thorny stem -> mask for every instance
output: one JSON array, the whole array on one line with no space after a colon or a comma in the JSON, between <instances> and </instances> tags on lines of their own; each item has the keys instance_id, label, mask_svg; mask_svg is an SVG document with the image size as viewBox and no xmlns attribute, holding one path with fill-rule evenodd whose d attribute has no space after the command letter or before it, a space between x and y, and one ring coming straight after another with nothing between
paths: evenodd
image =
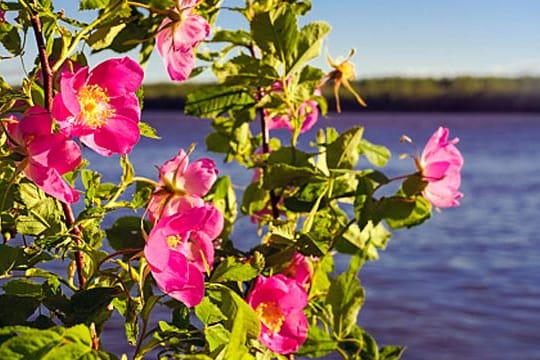
<instances>
[{"instance_id":1,"label":"thorny stem","mask_svg":"<svg viewBox=\"0 0 540 360\"><path fill-rule=\"evenodd\" d=\"M31 22L34 32L38 48L38 52L41 65L41 70L44 81L45 106L49 112L52 108L53 96L52 98L53 86L53 75L52 70L50 66L46 52L46 48L43 36L40 18L38 12L33 12L31 18ZM37 5L37 0L32 1L36 7Z\"/></svg>"},{"instance_id":2,"label":"thorny stem","mask_svg":"<svg viewBox=\"0 0 540 360\"><path fill-rule=\"evenodd\" d=\"M259 111L259 115L261 127L262 139L262 148L264 153L270 153L269 142L269 130L265 120L264 109L260 107ZM279 199L274 190L270 190L270 198L273 218L276 219L279 217L279 211L277 206ZM254 46L253 42L250 46L250 52L252 57L256 58L255 44ZM262 88L258 88L256 96L257 100L260 100L262 97ZM265 171L264 167L262 171Z\"/></svg>"},{"instance_id":3,"label":"thorny stem","mask_svg":"<svg viewBox=\"0 0 540 360\"><path fill-rule=\"evenodd\" d=\"M42 31L40 18L38 13L32 12L31 21L35 36L38 49L44 86L45 102L45 108L50 113L52 108L53 100L53 72L49 63ZM80 228L74 225L75 220L73 212L69 204L62 202L62 207L65 215L68 228L71 228L71 232L75 245L80 246L81 244L82 234ZM79 249L75 253L75 260L78 278L80 288L84 288L86 281L85 277L83 275L83 254ZM33 0L33 4L37 6L37 0Z\"/></svg>"}]
</instances>

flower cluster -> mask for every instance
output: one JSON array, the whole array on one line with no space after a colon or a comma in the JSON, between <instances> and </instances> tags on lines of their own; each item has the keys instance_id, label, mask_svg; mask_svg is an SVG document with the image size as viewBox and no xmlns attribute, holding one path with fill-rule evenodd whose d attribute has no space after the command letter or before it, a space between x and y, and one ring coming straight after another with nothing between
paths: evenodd
<instances>
[{"instance_id":1,"label":"flower cluster","mask_svg":"<svg viewBox=\"0 0 540 360\"><path fill-rule=\"evenodd\" d=\"M204 272L208 272L212 269L214 261L214 251L213 242L223 230L224 217L211 203L205 203L202 198L209 190L217 178L217 170L211 159L200 159L190 164L188 155L182 148L177 156L164 163L160 169L159 178L160 184L154 192L148 206L149 218L156 223L148 237L144 252L151 271L156 283L161 290L190 307L197 305L201 301L204 294Z\"/></svg>"},{"instance_id":2,"label":"flower cluster","mask_svg":"<svg viewBox=\"0 0 540 360\"><path fill-rule=\"evenodd\" d=\"M72 138L77 135L81 142L102 155L127 154L139 139L140 106L135 91L141 86L143 71L139 64L128 57L106 60L90 71L88 67L74 66L64 67L61 73L60 90L54 98L52 112L34 105L24 113L20 122L12 117L7 126L8 132L13 140L10 146L24 158L18 164L24 174L46 193L66 203L78 202L79 194L62 179L62 175L75 169L81 162L81 150ZM60 128L60 132L53 132L53 117ZM68 69L78 69L75 73Z\"/></svg>"}]
</instances>

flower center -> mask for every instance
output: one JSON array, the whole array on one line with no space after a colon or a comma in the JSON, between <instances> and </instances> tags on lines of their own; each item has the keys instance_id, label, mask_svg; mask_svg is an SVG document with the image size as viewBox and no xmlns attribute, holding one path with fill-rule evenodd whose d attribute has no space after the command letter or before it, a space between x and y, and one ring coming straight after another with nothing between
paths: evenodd
<instances>
[{"instance_id":1,"label":"flower center","mask_svg":"<svg viewBox=\"0 0 540 360\"><path fill-rule=\"evenodd\" d=\"M77 97L81 111L81 117L83 122L90 127L95 128L99 128L104 125L111 116L115 113L115 109L111 108L109 103L110 99L107 94L106 90L97 85L86 85L78 92Z\"/></svg>"},{"instance_id":2,"label":"flower center","mask_svg":"<svg viewBox=\"0 0 540 360\"><path fill-rule=\"evenodd\" d=\"M261 302L257 307L255 311L258 316L261 322L273 333L279 332L282 326L285 316L278 305L274 302Z\"/></svg>"},{"instance_id":3,"label":"flower center","mask_svg":"<svg viewBox=\"0 0 540 360\"><path fill-rule=\"evenodd\" d=\"M342 79L343 78L350 80L354 79L356 75L355 76L354 65L350 62L348 61L344 61L344 62L340 64L336 67L338 71L340 71L342 75Z\"/></svg>"},{"instance_id":4,"label":"flower center","mask_svg":"<svg viewBox=\"0 0 540 360\"><path fill-rule=\"evenodd\" d=\"M183 241L182 236L178 234L174 235L171 235L166 238L167 244L170 249L175 250Z\"/></svg>"}]
</instances>

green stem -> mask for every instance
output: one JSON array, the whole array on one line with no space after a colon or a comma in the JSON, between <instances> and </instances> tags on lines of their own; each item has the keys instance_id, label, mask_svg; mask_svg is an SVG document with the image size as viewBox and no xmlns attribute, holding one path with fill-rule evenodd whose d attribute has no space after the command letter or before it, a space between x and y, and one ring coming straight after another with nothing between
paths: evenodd
<instances>
[{"instance_id":1,"label":"green stem","mask_svg":"<svg viewBox=\"0 0 540 360\"><path fill-rule=\"evenodd\" d=\"M114 15L118 6L122 5L122 2L118 2L116 6L106 11L100 16L92 22L79 31L72 41L70 47L63 46L60 56L52 67L52 73L56 72L61 67L64 62L77 47L79 43L88 33L105 20L112 15Z\"/></svg>"},{"instance_id":2,"label":"green stem","mask_svg":"<svg viewBox=\"0 0 540 360\"><path fill-rule=\"evenodd\" d=\"M149 5L134 1L129 1L127 2L129 6L142 8L154 13L170 17L171 18L176 21L180 20L179 14L176 12L172 10L168 10L160 9L153 7Z\"/></svg>"}]
</instances>

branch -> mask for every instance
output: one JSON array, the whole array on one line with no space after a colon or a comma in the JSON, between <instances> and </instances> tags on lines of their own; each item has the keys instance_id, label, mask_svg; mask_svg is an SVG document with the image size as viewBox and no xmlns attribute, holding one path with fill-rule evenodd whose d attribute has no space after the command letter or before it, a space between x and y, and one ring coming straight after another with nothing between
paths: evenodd
<instances>
[{"instance_id":1,"label":"branch","mask_svg":"<svg viewBox=\"0 0 540 360\"><path fill-rule=\"evenodd\" d=\"M33 28L37 44L43 79L45 100L44 105L47 111L50 113L52 108L53 100L53 72L48 60L39 14L32 9L31 23ZM74 225L75 219L70 205L66 203L62 202L62 206L66 219L66 224L71 230L72 238L77 246L81 245L82 234L80 228ZM84 288L86 281L82 271L83 271L84 261L82 252L79 250L75 250L75 259L78 278L80 288ZM37 0L33 0L34 6L37 6Z\"/></svg>"},{"instance_id":2,"label":"branch","mask_svg":"<svg viewBox=\"0 0 540 360\"><path fill-rule=\"evenodd\" d=\"M263 153L270 153L269 142L269 130L265 118L264 113L264 109L260 107L259 114L261 127L262 139L262 145ZM275 193L273 189L269 191L273 218L276 219L279 217L279 211L277 206L279 201L279 197ZM252 57L256 59L255 47L253 43L250 46L250 52ZM256 96L258 102L263 96L262 89L258 88ZM264 167L262 171L265 171Z\"/></svg>"},{"instance_id":3,"label":"branch","mask_svg":"<svg viewBox=\"0 0 540 360\"><path fill-rule=\"evenodd\" d=\"M44 85L45 104L45 108L50 112L52 106L53 96L53 73L49 63L47 54L46 53L46 48L43 36L40 18L38 13L32 10L31 22L37 44L39 57L41 65L41 69ZM37 5L37 0L32 1L36 7Z\"/></svg>"}]
</instances>

